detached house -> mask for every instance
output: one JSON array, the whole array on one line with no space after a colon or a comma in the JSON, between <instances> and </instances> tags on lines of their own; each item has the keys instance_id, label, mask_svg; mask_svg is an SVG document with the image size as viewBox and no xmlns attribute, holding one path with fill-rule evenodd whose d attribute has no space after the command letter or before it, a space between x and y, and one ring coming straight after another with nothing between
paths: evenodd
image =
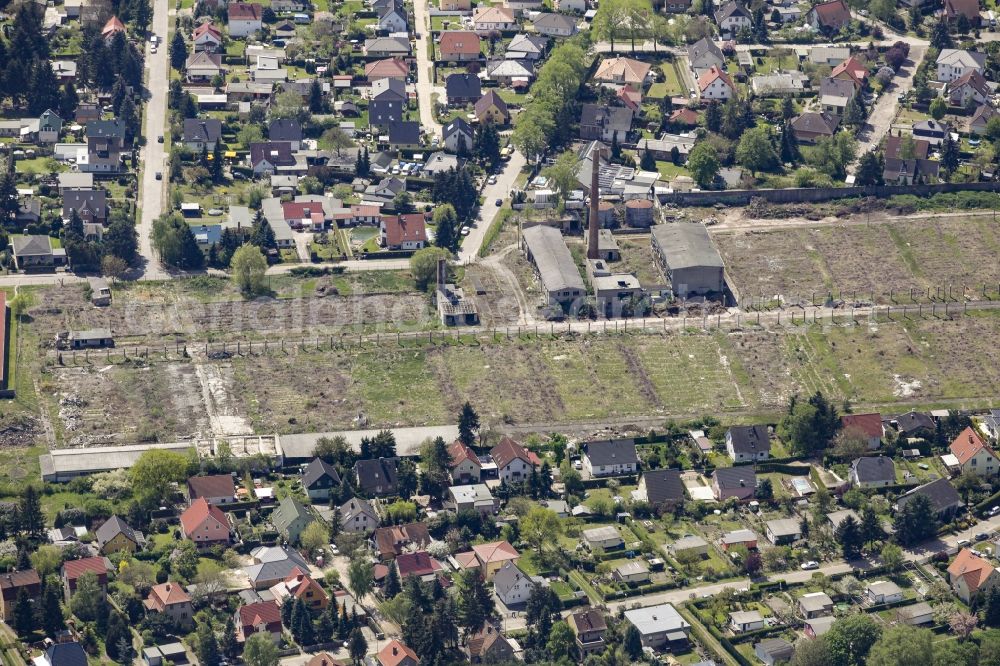
<instances>
[{"instance_id":1,"label":"detached house","mask_svg":"<svg viewBox=\"0 0 1000 666\"><path fill-rule=\"evenodd\" d=\"M973 71L983 74L986 62L986 54L959 49L942 49L936 61L936 80L947 83L959 79L967 73Z\"/></svg>"},{"instance_id":2,"label":"detached house","mask_svg":"<svg viewBox=\"0 0 1000 666\"><path fill-rule=\"evenodd\" d=\"M580 129L580 138L588 141L597 140L610 144L616 141L620 143L626 141L632 125L633 111L626 107L591 104L584 104L581 112Z\"/></svg>"},{"instance_id":3,"label":"detached house","mask_svg":"<svg viewBox=\"0 0 1000 666\"><path fill-rule=\"evenodd\" d=\"M969 21L971 26L978 26L982 19L978 0L945 0L943 4L943 15L949 21L955 20L962 15Z\"/></svg>"},{"instance_id":4,"label":"detached house","mask_svg":"<svg viewBox=\"0 0 1000 666\"><path fill-rule=\"evenodd\" d=\"M770 435L767 426L761 425L751 426L733 426L726 433L726 449L731 459L737 463L768 459L770 452Z\"/></svg>"},{"instance_id":5,"label":"detached house","mask_svg":"<svg viewBox=\"0 0 1000 666\"><path fill-rule=\"evenodd\" d=\"M449 467L452 480L455 484L470 483L477 483L481 480L482 464L474 451L459 440L455 440L449 447L450 462Z\"/></svg>"},{"instance_id":6,"label":"detached house","mask_svg":"<svg viewBox=\"0 0 1000 666\"><path fill-rule=\"evenodd\" d=\"M197 83L206 84L211 83L216 76L220 76L225 73L225 69L222 64L222 54L211 53L207 51L199 51L190 55L186 61L185 66L185 73L186 81L190 83Z\"/></svg>"},{"instance_id":7,"label":"detached house","mask_svg":"<svg viewBox=\"0 0 1000 666\"><path fill-rule=\"evenodd\" d=\"M572 613L567 620L568 624L575 634L577 648L583 658L591 654L603 652L606 646L604 635L608 628L604 616L598 609L590 608Z\"/></svg>"},{"instance_id":8,"label":"detached house","mask_svg":"<svg viewBox=\"0 0 1000 666\"><path fill-rule=\"evenodd\" d=\"M485 626L469 636L465 647L465 651L471 663L475 664L484 663L497 663L510 662L515 659L515 649L509 640L501 633L500 629L487 621Z\"/></svg>"},{"instance_id":9,"label":"detached house","mask_svg":"<svg viewBox=\"0 0 1000 666\"><path fill-rule=\"evenodd\" d=\"M64 562L62 566L62 575L65 597L67 604L76 590L80 577L86 574L94 574L100 587L106 592L107 588L110 563L106 557L88 557Z\"/></svg>"},{"instance_id":10,"label":"detached house","mask_svg":"<svg viewBox=\"0 0 1000 666\"><path fill-rule=\"evenodd\" d=\"M474 32L468 31L446 31L441 33L439 40L440 60L446 62L460 62L475 61L482 58L480 36Z\"/></svg>"},{"instance_id":11,"label":"detached house","mask_svg":"<svg viewBox=\"0 0 1000 666\"><path fill-rule=\"evenodd\" d=\"M390 33L403 33L408 31L408 25L406 16L402 7L388 7L385 11L379 18L377 23L378 29Z\"/></svg>"},{"instance_id":12,"label":"detached house","mask_svg":"<svg viewBox=\"0 0 1000 666\"><path fill-rule=\"evenodd\" d=\"M705 37L690 46L688 52L690 67L697 73L709 70L713 67L720 68L725 64L725 58L721 50L711 38Z\"/></svg>"},{"instance_id":13,"label":"detached house","mask_svg":"<svg viewBox=\"0 0 1000 666\"><path fill-rule=\"evenodd\" d=\"M466 73L454 73L447 76L445 83L445 88L448 106L460 107L475 103L482 95L481 81L478 76Z\"/></svg>"},{"instance_id":14,"label":"detached house","mask_svg":"<svg viewBox=\"0 0 1000 666\"><path fill-rule=\"evenodd\" d=\"M541 462L537 456L510 438L505 436L490 452L491 456L497 467L499 479L509 484L524 482L530 476L531 470Z\"/></svg>"},{"instance_id":15,"label":"detached house","mask_svg":"<svg viewBox=\"0 0 1000 666\"><path fill-rule=\"evenodd\" d=\"M144 545L145 541L142 534L133 530L127 523L114 514L98 528L95 535L101 553L105 555L123 551L129 553L134 553Z\"/></svg>"},{"instance_id":16,"label":"detached house","mask_svg":"<svg viewBox=\"0 0 1000 666\"><path fill-rule=\"evenodd\" d=\"M864 489L887 487L896 483L895 468L893 459L882 456L876 457L863 457L856 459L852 462L849 477L852 486Z\"/></svg>"},{"instance_id":17,"label":"detached house","mask_svg":"<svg viewBox=\"0 0 1000 666\"><path fill-rule=\"evenodd\" d=\"M228 6L228 31L231 38L248 37L262 29L262 6L254 3L232 2Z\"/></svg>"},{"instance_id":18,"label":"detached house","mask_svg":"<svg viewBox=\"0 0 1000 666\"><path fill-rule=\"evenodd\" d=\"M752 16L746 7L734 1L730 1L723 5L715 14L715 19L723 39L733 39L741 29L745 28L749 29L752 28Z\"/></svg>"},{"instance_id":19,"label":"detached house","mask_svg":"<svg viewBox=\"0 0 1000 666\"><path fill-rule=\"evenodd\" d=\"M857 90L852 82L840 79L825 77L820 81L819 101L824 113L836 116L843 116L848 105L853 99Z\"/></svg>"},{"instance_id":20,"label":"detached house","mask_svg":"<svg viewBox=\"0 0 1000 666\"><path fill-rule=\"evenodd\" d=\"M564 14L554 13L541 13L533 21L533 25L538 33L544 35L554 37L568 37L574 35L578 30L577 19Z\"/></svg>"},{"instance_id":21,"label":"detached house","mask_svg":"<svg viewBox=\"0 0 1000 666\"><path fill-rule=\"evenodd\" d=\"M377 659L379 666L418 666L419 659L414 651L398 640L393 639L384 647L378 652Z\"/></svg>"},{"instance_id":22,"label":"detached house","mask_svg":"<svg viewBox=\"0 0 1000 666\"><path fill-rule=\"evenodd\" d=\"M898 511L916 496L925 496L930 500L931 506L937 516L946 522L951 520L963 505L961 497L947 478L941 478L918 487L897 498L895 508Z\"/></svg>"},{"instance_id":23,"label":"detached house","mask_svg":"<svg viewBox=\"0 0 1000 666\"><path fill-rule=\"evenodd\" d=\"M169 581L152 587L144 603L148 613L161 613L169 617L176 623L189 628L193 623L193 609L192 600L190 596L179 583Z\"/></svg>"},{"instance_id":24,"label":"detached house","mask_svg":"<svg viewBox=\"0 0 1000 666\"><path fill-rule=\"evenodd\" d=\"M199 497L180 515L180 522L184 535L200 547L218 544L229 544L231 536L229 524L225 514L217 506L209 504L205 497Z\"/></svg>"},{"instance_id":25,"label":"detached house","mask_svg":"<svg viewBox=\"0 0 1000 666\"><path fill-rule=\"evenodd\" d=\"M586 451L583 456L583 466L591 477L616 476L635 473L638 468L639 462L633 440L610 440L606 441L597 441L588 443Z\"/></svg>"},{"instance_id":26,"label":"detached house","mask_svg":"<svg viewBox=\"0 0 1000 666\"><path fill-rule=\"evenodd\" d=\"M506 7L486 4L479 6L474 13L472 19L473 26L478 34L487 34L494 32L514 31L518 29L518 25L514 17L513 11Z\"/></svg>"},{"instance_id":27,"label":"detached house","mask_svg":"<svg viewBox=\"0 0 1000 666\"><path fill-rule=\"evenodd\" d=\"M271 514L271 522L279 533L292 543L297 543L301 534L314 519L313 515L301 504L291 497L285 497L278 505Z\"/></svg>"},{"instance_id":28,"label":"detached house","mask_svg":"<svg viewBox=\"0 0 1000 666\"><path fill-rule=\"evenodd\" d=\"M86 188L67 190L63 192L63 207L62 218L64 223L68 223L74 212L84 224L106 224L108 219L108 207L106 193L103 189L99 190Z\"/></svg>"},{"instance_id":29,"label":"detached house","mask_svg":"<svg viewBox=\"0 0 1000 666\"><path fill-rule=\"evenodd\" d=\"M396 78L383 78L375 81L371 86L371 100L369 106L369 126L387 129L391 122L398 122L403 120L407 99L404 82Z\"/></svg>"},{"instance_id":30,"label":"detached house","mask_svg":"<svg viewBox=\"0 0 1000 666\"><path fill-rule=\"evenodd\" d=\"M839 122L839 117L829 115L825 113L804 112L792 121L791 127L796 138L800 143L813 144L823 137L832 137L836 132Z\"/></svg>"},{"instance_id":31,"label":"detached house","mask_svg":"<svg viewBox=\"0 0 1000 666\"><path fill-rule=\"evenodd\" d=\"M328 500L331 494L331 490L341 485L341 479L335 468L320 458L316 458L305 467L300 478L302 485L308 496L311 500Z\"/></svg>"},{"instance_id":32,"label":"detached house","mask_svg":"<svg viewBox=\"0 0 1000 666\"><path fill-rule=\"evenodd\" d=\"M881 446L881 442L884 432L882 417L880 413L869 413L867 414L847 414L841 417L841 427L843 431L864 438L868 449L875 450Z\"/></svg>"},{"instance_id":33,"label":"detached house","mask_svg":"<svg viewBox=\"0 0 1000 666\"><path fill-rule=\"evenodd\" d=\"M690 624L680 615L672 604L666 603L660 605L628 610L625 613L625 619L637 628L640 634L642 646L656 650L666 647L679 646L686 646L691 628Z\"/></svg>"},{"instance_id":34,"label":"detached house","mask_svg":"<svg viewBox=\"0 0 1000 666\"><path fill-rule=\"evenodd\" d=\"M280 640L282 632L282 626L280 609L276 601L270 600L241 606L236 613L235 620L237 641L242 643L253 634L260 633L267 635L276 643Z\"/></svg>"},{"instance_id":35,"label":"detached house","mask_svg":"<svg viewBox=\"0 0 1000 666\"><path fill-rule=\"evenodd\" d=\"M996 586L1000 576L995 568L977 552L968 548L963 548L948 568L948 576L950 585L961 600L967 604L971 604L980 591L986 591Z\"/></svg>"},{"instance_id":36,"label":"detached house","mask_svg":"<svg viewBox=\"0 0 1000 666\"><path fill-rule=\"evenodd\" d=\"M379 528L376 529L372 542L373 547L380 559L384 560L391 560L408 550L416 548L425 548L432 542L426 523L420 522Z\"/></svg>"},{"instance_id":37,"label":"detached house","mask_svg":"<svg viewBox=\"0 0 1000 666\"><path fill-rule=\"evenodd\" d=\"M380 219L380 245L387 250L415 250L423 248L427 242L425 215L418 213L401 215L382 215Z\"/></svg>"},{"instance_id":38,"label":"detached house","mask_svg":"<svg viewBox=\"0 0 1000 666\"><path fill-rule=\"evenodd\" d=\"M699 95L702 100L715 101L722 101L727 100L735 96L736 92L735 86L727 73L714 65L706 71L699 77L697 82Z\"/></svg>"},{"instance_id":39,"label":"detached house","mask_svg":"<svg viewBox=\"0 0 1000 666\"><path fill-rule=\"evenodd\" d=\"M951 82L948 86L948 101L953 106L966 107L971 101L977 104L983 104L989 101L991 97L991 92L986 80L980 72L972 70Z\"/></svg>"},{"instance_id":40,"label":"detached house","mask_svg":"<svg viewBox=\"0 0 1000 666\"><path fill-rule=\"evenodd\" d=\"M37 601L41 594L41 581L36 569L21 570L0 574L0 597L3 601L0 605L0 619L11 625L11 614L22 590L32 602Z\"/></svg>"},{"instance_id":41,"label":"detached house","mask_svg":"<svg viewBox=\"0 0 1000 666\"><path fill-rule=\"evenodd\" d=\"M806 594L799 598L799 610L803 618L808 619L832 615L834 607L832 599L825 592L815 592Z\"/></svg>"},{"instance_id":42,"label":"detached house","mask_svg":"<svg viewBox=\"0 0 1000 666\"><path fill-rule=\"evenodd\" d=\"M293 602L301 599L310 610L319 611L326 609L329 604L329 597L322 587L307 574L301 571L296 571L280 582L271 587L270 591L274 599L280 606L290 600Z\"/></svg>"},{"instance_id":43,"label":"detached house","mask_svg":"<svg viewBox=\"0 0 1000 666\"><path fill-rule=\"evenodd\" d=\"M222 125L220 119L208 118L204 119L190 118L184 120L182 141L189 150L197 152L205 150L211 153L215 150L216 143L221 139Z\"/></svg>"},{"instance_id":44,"label":"detached house","mask_svg":"<svg viewBox=\"0 0 1000 666\"><path fill-rule=\"evenodd\" d=\"M376 497L393 495L397 493L397 469L398 457L363 460L358 460L355 464L354 469L357 479L358 488L363 494Z\"/></svg>"},{"instance_id":45,"label":"detached house","mask_svg":"<svg viewBox=\"0 0 1000 666\"><path fill-rule=\"evenodd\" d=\"M474 105L474 112L476 117L480 123L493 123L499 125L507 125L510 121L510 115L506 104L496 91L491 89L486 92Z\"/></svg>"},{"instance_id":46,"label":"detached house","mask_svg":"<svg viewBox=\"0 0 1000 666\"><path fill-rule=\"evenodd\" d=\"M751 499L756 491L756 475L752 467L743 466L741 467L718 468L713 472L712 479L713 496L719 501L724 501L732 497L742 500Z\"/></svg>"},{"instance_id":47,"label":"detached house","mask_svg":"<svg viewBox=\"0 0 1000 666\"><path fill-rule=\"evenodd\" d=\"M296 166L296 160L289 142L276 141L272 142L250 144L249 164L255 175L273 174L283 167L292 167Z\"/></svg>"},{"instance_id":48,"label":"detached house","mask_svg":"<svg viewBox=\"0 0 1000 666\"><path fill-rule=\"evenodd\" d=\"M976 430L971 427L966 427L950 445L950 451L957 459L962 473L972 473L981 476L992 476L1000 472L1000 462L993 450L989 447Z\"/></svg>"},{"instance_id":49,"label":"detached house","mask_svg":"<svg viewBox=\"0 0 1000 666\"><path fill-rule=\"evenodd\" d=\"M806 22L819 31L829 34L837 32L850 23L851 19L850 10L845 0L830 0L813 6L806 14Z\"/></svg>"},{"instance_id":50,"label":"detached house","mask_svg":"<svg viewBox=\"0 0 1000 666\"><path fill-rule=\"evenodd\" d=\"M456 117L442 128L443 145L448 150L454 153L467 153L473 148L475 140L474 132L470 124L460 117Z\"/></svg>"},{"instance_id":51,"label":"detached house","mask_svg":"<svg viewBox=\"0 0 1000 666\"><path fill-rule=\"evenodd\" d=\"M614 57L601 61L593 77L595 81L608 84L630 85L640 90L645 85L651 69L649 64L633 59L622 57Z\"/></svg>"},{"instance_id":52,"label":"detached house","mask_svg":"<svg viewBox=\"0 0 1000 666\"><path fill-rule=\"evenodd\" d=\"M683 502L685 498L685 493L679 470L661 469L643 472L637 488L632 494L634 499L646 502L655 507L671 507Z\"/></svg>"},{"instance_id":53,"label":"detached house","mask_svg":"<svg viewBox=\"0 0 1000 666\"><path fill-rule=\"evenodd\" d=\"M897 602L903 600L903 594L901 588L896 584L890 581L875 581L868 584L865 589L865 596L871 604L888 604Z\"/></svg>"},{"instance_id":54,"label":"detached house","mask_svg":"<svg viewBox=\"0 0 1000 666\"><path fill-rule=\"evenodd\" d=\"M211 53L215 53L221 48L223 41L223 37L221 32L210 20L195 28L192 34L192 41L196 52L206 51Z\"/></svg>"},{"instance_id":55,"label":"detached house","mask_svg":"<svg viewBox=\"0 0 1000 666\"><path fill-rule=\"evenodd\" d=\"M508 607L515 605L526 603L537 584L534 580L518 568L514 562L507 562L497 571L493 578L494 590L497 596Z\"/></svg>"},{"instance_id":56,"label":"detached house","mask_svg":"<svg viewBox=\"0 0 1000 666\"><path fill-rule=\"evenodd\" d=\"M378 527L379 521L377 514L369 501L361 498L352 498L339 507L341 529L350 532L370 532Z\"/></svg>"}]
</instances>

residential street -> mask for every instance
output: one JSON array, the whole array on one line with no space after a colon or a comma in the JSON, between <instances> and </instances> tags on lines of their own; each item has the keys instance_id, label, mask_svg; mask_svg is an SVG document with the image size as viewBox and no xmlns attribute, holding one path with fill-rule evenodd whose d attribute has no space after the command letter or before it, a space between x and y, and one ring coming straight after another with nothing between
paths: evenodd
<instances>
[{"instance_id":1,"label":"residential street","mask_svg":"<svg viewBox=\"0 0 1000 666\"><path fill-rule=\"evenodd\" d=\"M414 13L416 25L417 38L415 42L417 69L417 82L416 87L421 124L424 129L432 132L436 135L440 135L441 127L434 117L432 96L435 91L432 80L432 65L427 54L427 41L430 37L430 19L427 0L414 0Z\"/></svg>"},{"instance_id":2,"label":"residential street","mask_svg":"<svg viewBox=\"0 0 1000 666\"><path fill-rule=\"evenodd\" d=\"M140 269L140 279L165 279L170 277L155 255L151 243L153 221L162 213L166 191L167 181L165 151L165 144L158 142L158 137L165 132L169 75L168 64L168 0L153 0L152 32L158 36L160 43L156 53L150 53L147 45L146 55L148 100L146 106L145 121L143 133L147 141L141 152L142 172L139 205L141 215L137 230L139 238L139 251L142 257L142 265ZM163 174L162 180L157 180L156 172Z\"/></svg>"},{"instance_id":3,"label":"residential street","mask_svg":"<svg viewBox=\"0 0 1000 666\"><path fill-rule=\"evenodd\" d=\"M500 209L494 204L497 199L507 199L510 195L520 171L526 164L526 159L519 151L515 151L510 160L504 163L503 170L497 177L497 182L492 185L486 185L482 192L483 204L480 208L479 215L470 228L470 233L464 239L458 257L458 263L463 264L473 263L478 260L478 254L488 230Z\"/></svg>"}]
</instances>

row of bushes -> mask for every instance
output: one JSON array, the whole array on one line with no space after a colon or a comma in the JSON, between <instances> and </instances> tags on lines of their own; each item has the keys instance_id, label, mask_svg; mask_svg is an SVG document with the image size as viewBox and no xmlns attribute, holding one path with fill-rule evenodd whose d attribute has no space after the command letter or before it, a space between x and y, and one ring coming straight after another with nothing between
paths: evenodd
<instances>
[{"instance_id":1,"label":"row of bushes","mask_svg":"<svg viewBox=\"0 0 1000 666\"><path fill-rule=\"evenodd\" d=\"M605 602L656 593L677 588L679 583L673 581L656 583L615 592L602 596Z\"/></svg>"}]
</instances>

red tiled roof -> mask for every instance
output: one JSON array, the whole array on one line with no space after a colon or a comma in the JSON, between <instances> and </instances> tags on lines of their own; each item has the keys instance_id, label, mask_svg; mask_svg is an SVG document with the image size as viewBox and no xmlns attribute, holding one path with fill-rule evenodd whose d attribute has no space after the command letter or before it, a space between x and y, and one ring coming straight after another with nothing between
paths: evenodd
<instances>
[{"instance_id":1,"label":"red tiled roof","mask_svg":"<svg viewBox=\"0 0 1000 666\"><path fill-rule=\"evenodd\" d=\"M367 63L365 67L365 76L371 81L383 78L406 78L410 68L402 58L389 58Z\"/></svg>"},{"instance_id":2,"label":"red tiled roof","mask_svg":"<svg viewBox=\"0 0 1000 666\"><path fill-rule=\"evenodd\" d=\"M539 464L537 456L533 455L529 451L509 437L505 436L491 451L491 455L498 467L502 469L507 466L516 459L520 459L530 464L534 465Z\"/></svg>"},{"instance_id":3,"label":"red tiled roof","mask_svg":"<svg viewBox=\"0 0 1000 666\"><path fill-rule=\"evenodd\" d=\"M859 86L867 75L867 69L853 55L851 57L837 65L831 72L831 78L837 78L839 74L847 72Z\"/></svg>"},{"instance_id":4,"label":"red tiled roof","mask_svg":"<svg viewBox=\"0 0 1000 666\"><path fill-rule=\"evenodd\" d=\"M726 83L731 90L735 91L735 88L728 74L720 69L716 66L712 66L711 68L700 76L698 82L699 91L704 91L714 82L719 79Z\"/></svg>"},{"instance_id":5,"label":"red tiled roof","mask_svg":"<svg viewBox=\"0 0 1000 666\"><path fill-rule=\"evenodd\" d=\"M857 430L865 434L868 438L883 437L882 419L880 413L870 413L868 414L848 414L841 417L842 426L845 430L849 428Z\"/></svg>"},{"instance_id":6,"label":"red tiled roof","mask_svg":"<svg viewBox=\"0 0 1000 666\"><path fill-rule=\"evenodd\" d=\"M237 20L261 20L262 16L262 6L257 4L251 3L235 2L228 5L228 17L230 21Z\"/></svg>"},{"instance_id":7,"label":"red tiled roof","mask_svg":"<svg viewBox=\"0 0 1000 666\"><path fill-rule=\"evenodd\" d=\"M171 605L188 602L190 602L191 598L181 584L174 582L167 582L154 586L150 591L148 600L152 601L156 607L161 609Z\"/></svg>"},{"instance_id":8,"label":"red tiled roof","mask_svg":"<svg viewBox=\"0 0 1000 666\"><path fill-rule=\"evenodd\" d=\"M971 594L975 593L979 588L995 571L992 565L969 548L963 548L948 568L949 575L954 578L963 577Z\"/></svg>"},{"instance_id":9,"label":"red tiled roof","mask_svg":"<svg viewBox=\"0 0 1000 666\"><path fill-rule=\"evenodd\" d=\"M382 666L398 666L408 658L415 662L420 662L414 651L396 639L394 639L378 652L378 660Z\"/></svg>"},{"instance_id":10,"label":"red tiled roof","mask_svg":"<svg viewBox=\"0 0 1000 666\"><path fill-rule=\"evenodd\" d=\"M831 1L815 5L812 9L816 14L820 23L825 27L838 28L850 22L851 17L849 8L844 0L829 0Z\"/></svg>"},{"instance_id":11,"label":"red tiled roof","mask_svg":"<svg viewBox=\"0 0 1000 666\"><path fill-rule=\"evenodd\" d=\"M686 108L682 108L674 111L669 118L671 122L676 122L691 125L696 125L698 122L698 113L692 109Z\"/></svg>"},{"instance_id":12,"label":"red tiled roof","mask_svg":"<svg viewBox=\"0 0 1000 666\"><path fill-rule=\"evenodd\" d=\"M106 23L102 30L102 35L106 37L114 34L118 32L125 32L126 30L124 25L116 16L112 16Z\"/></svg>"},{"instance_id":13,"label":"red tiled roof","mask_svg":"<svg viewBox=\"0 0 1000 666\"><path fill-rule=\"evenodd\" d=\"M40 579L35 569L27 569L29 570L16 571L0 574L0 594L4 600L14 600L22 589L26 590L30 596L34 596L35 593L40 592ZM30 589L34 587L34 593Z\"/></svg>"},{"instance_id":14,"label":"red tiled roof","mask_svg":"<svg viewBox=\"0 0 1000 666\"><path fill-rule=\"evenodd\" d=\"M410 242L426 242L426 232L425 219L423 214L416 213L403 215L383 215L382 219L386 232L386 241L388 246L398 246Z\"/></svg>"},{"instance_id":15,"label":"red tiled roof","mask_svg":"<svg viewBox=\"0 0 1000 666\"><path fill-rule=\"evenodd\" d=\"M520 554L511 544L504 540L490 543L475 545L472 548L480 560L484 563L502 562L510 560L515 560L519 558Z\"/></svg>"},{"instance_id":16,"label":"red tiled roof","mask_svg":"<svg viewBox=\"0 0 1000 666\"><path fill-rule=\"evenodd\" d=\"M449 447L448 451L450 456L452 469L468 459L476 468L481 468L481 463L475 453L461 441L455 440Z\"/></svg>"},{"instance_id":17,"label":"red tiled roof","mask_svg":"<svg viewBox=\"0 0 1000 666\"><path fill-rule=\"evenodd\" d=\"M192 477L188 479L189 492L193 500L199 497L233 497L235 494L235 485L232 476L228 474L220 474L222 475L202 476Z\"/></svg>"},{"instance_id":18,"label":"red tiled roof","mask_svg":"<svg viewBox=\"0 0 1000 666\"><path fill-rule=\"evenodd\" d=\"M246 627L253 627L262 623L268 626L275 625L281 625L281 619L280 610L277 604L273 601L264 601L242 606L239 610L239 614L241 626Z\"/></svg>"},{"instance_id":19,"label":"red tiled roof","mask_svg":"<svg viewBox=\"0 0 1000 666\"><path fill-rule=\"evenodd\" d=\"M442 565L433 558L425 551L400 554L396 559L396 564L400 578L405 579L408 575L423 576L442 570Z\"/></svg>"},{"instance_id":20,"label":"red tiled roof","mask_svg":"<svg viewBox=\"0 0 1000 666\"><path fill-rule=\"evenodd\" d=\"M210 515L224 525L228 525L225 515L221 509L214 505L210 505L204 497L196 499L181 515L180 520L182 528L186 536L190 536Z\"/></svg>"},{"instance_id":21,"label":"red tiled roof","mask_svg":"<svg viewBox=\"0 0 1000 666\"><path fill-rule=\"evenodd\" d=\"M993 452L976 431L970 427L966 427L950 445L951 454L955 455L961 465L963 465L983 449L995 456Z\"/></svg>"},{"instance_id":22,"label":"red tiled roof","mask_svg":"<svg viewBox=\"0 0 1000 666\"><path fill-rule=\"evenodd\" d=\"M221 41L222 35L220 30L215 27L213 23L211 21L203 23L194 29L193 34L193 38L195 40L204 34L209 33L211 34Z\"/></svg>"},{"instance_id":23,"label":"red tiled roof","mask_svg":"<svg viewBox=\"0 0 1000 666\"><path fill-rule=\"evenodd\" d=\"M82 559L66 561L63 565L63 569L66 579L71 580L75 580L85 573L91 572L99 576L106 575L108 572L106 561L104 557L91 557Z\"/></svg>"},{"instance_id":24,"label":"red tiled roof","mask_svg":"<svg viewBox=\"0 0 1000 666\"><path fill-rule=\"evenodd\" d=\"M442 54L452 54L475 55L480 53L480 38L476 33L469 31L447 31L441 33L440 40L440 49Z\"/></svg>"},{"instance_id":25,"label":"red tiled roof","mask_svg":"<svg viewBox=\"0 0 1000 666\"><path fill-rule=\"evenodd\" d=\"M977 21L980 17L980 9L978 0L945 0L944 5L945 14L951 19L959 15L964 15L971 21Z\"/></svg>"},{"instance_id":26,"label":"red tiled roof","mask_svg":"<svg viewBox=\"0 0 1000 666\"><path fill-rule=\"evenodd\" d=\"M329 652L322 652L312 657L306 664L306 666L345 666L348 662L334 658Z\"/></svg>"}]
</instances>

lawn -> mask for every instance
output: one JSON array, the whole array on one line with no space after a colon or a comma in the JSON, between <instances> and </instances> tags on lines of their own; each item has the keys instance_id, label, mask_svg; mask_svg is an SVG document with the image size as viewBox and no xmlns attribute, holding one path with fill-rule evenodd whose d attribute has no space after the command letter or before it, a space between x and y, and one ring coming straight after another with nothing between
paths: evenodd
<instances>
[{"instance_id":1,"label":"lawn","mask_svg":"<svg viewBox=\"0 0 1000 666\"><path fill-rule=\"evenodd\" d=\"M662 179L668 182L680 176L690 176L685 167L681 166L669 161L663 161L657 160L656 163L657 169Z\"/></svg>"}]
</instances>

